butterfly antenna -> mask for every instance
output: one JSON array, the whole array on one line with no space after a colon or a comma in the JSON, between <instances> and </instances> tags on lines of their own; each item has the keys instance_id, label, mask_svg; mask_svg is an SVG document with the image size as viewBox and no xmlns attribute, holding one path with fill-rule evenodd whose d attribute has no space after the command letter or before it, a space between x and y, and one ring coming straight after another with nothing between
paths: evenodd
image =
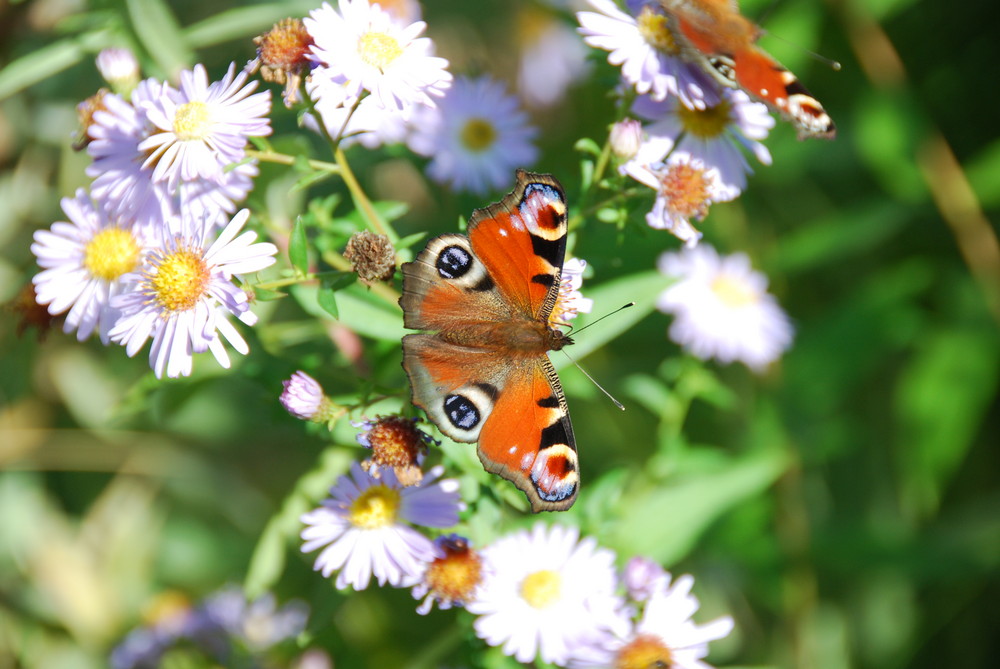
<instances>
[{"instance_id":1,"label":"butterfly antenna","mask_svg":"<svg viewBox=\"0 0 1000 669\"><path fill-rule=\"evenodd\" d=\"M636 306L634 301L626 304L611 312L607 313L577 330L573 330L569 333L575 336L584 330L609 317L629 307Z\"/></svg>"},{"instance_id":2,"label":"butterfly antenna","mask_svg":"<svg viewBox=\"0 0 1000 669\"><path fill-rule=\"evenodd\" d=\"M835 71L840 71L842 67L841 63L826 57L814 51L805 48L795 42L786 39L768 31L764 30L771 38L793 46L801 50L814 59L828 66Z\"/></svg>"},{"instance_id":3,"label":"butterfly antenna","mask_svg":"<svg viewBox=\"0 0 1000 669\"><path fill-rule=\"evenodd\" d=\"M620 402L605 389L574 359L564 350L562 351L571 362L602 392L614 403L616 407L623 411L625 410L625 406Z\"/></svg>"}]
</instances>

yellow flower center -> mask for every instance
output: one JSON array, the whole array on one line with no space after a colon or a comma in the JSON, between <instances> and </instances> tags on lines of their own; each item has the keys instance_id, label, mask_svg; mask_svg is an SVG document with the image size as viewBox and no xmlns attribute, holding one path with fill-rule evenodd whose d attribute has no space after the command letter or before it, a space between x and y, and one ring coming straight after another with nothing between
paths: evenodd
<instances>
[{"instance_id":1,"label":"yellow flower center","mask_svg":"<svg viewBox=\"0 0 1000 669\"><path fill-rule=\"evenodd\" d=\"M711 285L711 289L721 301L729 307L736 308L752 304L758 301L758 294L749 287L744 282L724 274L721 274L712 281Z\"/></svg>"},{"instance_id":2,"label":"yellow flower center","mask_svg":"<svg viewBox=\"0 0 1000 669\"><path fill-rule=\"evenodd\" d=\"M641 635L619 650L613 665L615 669L668 669L673 666L673 659L670 649L662 643L660 639L651 635Z\"/></svg>"},{"instance_id":3,"label":"yellow flower center","mask_svg":"<svg viewBox=\"0 0 1000 669\"><path fill-rule=\"evenodd\" d=\"M711 203L709 191L710 182L703 169L697 168L689 164L680 163L671 165L660 176L660 191L668 202L671 210L686 218L703 219L707 214Z\"/></svg>"},{"instance_id":4,"label":"yellow flower center","mask_svg":"<svg viewBox=\"0 0 1000 669\"><path fill-rule=\"evenodd\" d=\"M383 71L397 58L403 53L403 49L395 38L384 33L376 32L368 32L361 36L358 43L357 50L362 62Z\"/></svg>"},{"instance_id":5,"label":"yellow flower center","mask_svg":"<svg viewBox=\"0 0 1000 669\"><path fill-rule=\"evenodd\" d=\"M194 101L179 106L176 111L173 124L173 130L178 139L184 141L201 139L209 134L210 126L210 114L208 106L204 103L199 101Z\"/></svg>"},{"instance_id":6,"label":"yellow flower center","mask_svg":"<svg viewBox=\"0 0 1000 669\"><path fill-rule=\"evenodd\" d=\"M401 501L401 495L399 491L383 485L375 485L361 493L350 506L349 520L353 526L364 529L377 529L394 523Z\"/></svg>"},{"instance_id":7,"label":"yellow flower center","mask_svg":"<svg viewBox=\"0 0 1000 669\"><path fill-rule=\"evenodd\" d=\"M150 282L158 303L165 309L171 311L182 311L192 309L204 294L210 277L208 266L200 255L190 250L180 250L170 253L161 259Z\"/></svg>"},{"instance_id":8,"label":"yellow flower center","mask_svg":"<svg viewBox=\"0 0 1000 669\"><path fill-rule=\"evenodd\" d=\"M690 109L682 105L678 105L678 114L685 130L696 137L704 139L712 139L722 134L731 121L730 113L732 106L728 101L722 100L719 104L700 110Z\"/></svg>"},{"instance_id":9,"label":"yellow flower center","mask_svg":"<svg viewBox=\"0 0 1000 669\"><path fill-rule=\"evenodd\" d=\"M543 570L532 573L525 578L521 585L521 596L528 604L537 609L547 608L558 600L561 594L562 578L557 572L550 570Z\"/></svg>"},{"instance_id":10,"label":"yellow flower center","mask_svg":"<svg viewBox=\"0 0 1000 669\"><path fill-rule=\"evenodd\" d=\"M132 233L120 228L108 228L98 233L84 246L84 265L93 277L111 281L126 273L134 270L139 262L141 251L140 247Z\"/></svg>"},{"instance_id":11,"label":"yellow flower center","mask_svg":"<svg viewBox=\"0 0 1000 669\"><path fill-rule=\"evenodd\" d=\"M478 152L484 151L492 146L496 140L497 136L497 132L493 123L488 120L480 118L471 118L465 124L460 135L462 144L471 151Z\"/></svg>"},{"instance_id":12,"label":"yellow flower center","mask_svg":"<svg viewBox=\"0 0 1000 669\"><path fill-rule=\"evenodd\" d=\"M637 26L640 34L647 43L659 51L672 56L678 55L680 51L676 41L670 29L667 17L661 13L654 11L650 6L645 5L637 18Z\"/></svg>"}]
</instances>

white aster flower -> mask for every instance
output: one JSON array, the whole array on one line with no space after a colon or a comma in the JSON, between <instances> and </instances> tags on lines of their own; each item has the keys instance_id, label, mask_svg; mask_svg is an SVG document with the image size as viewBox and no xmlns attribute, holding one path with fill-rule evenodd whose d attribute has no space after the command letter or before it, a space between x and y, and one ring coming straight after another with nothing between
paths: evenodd
<instances>
[{"instance_id":1,"label":"white aster flower","mask_svg":"<svg viewBox=\"0 0 1000 669\"><path fill-rule=\"evenodd\" d=\"M579 258L570 258L564 262L561 274L559 294L549 320L555 323L566 325L580 313L590 313L593 307L593 300L584 297L581 291L583 276L587 266L587 262Z\"/></svg>"},{"instance_id":2,"label":"white aster flower","mask_svg":"<svg viewBox=\"0 0 1000 669\"><path fill-rule=\"evenodd\" d=\"M655 229L663 229L670 232L690 247L695 246L703 235L691 225L691 220L701 221L707 214L712 203L734 200L741 192L734 187L726 187L722 182L719 171L716 167L708 166L701 160L684 151L672 151L664 163L649 165L641 163L639 159L634 159L621 166L620 171L655 190L656 198L653 209L646 216L647 223Z\"/></svg>"},{"instance_id":3,"label":"white aster flower","mask_svg":"<svg viewBox=\"0 0 1000 669\"><path fill-rule=\"evenodd\" d=\"M440 183L449 184L453 189L482 194L507 185L512 169L529 166L536 160L539 150L531 143L538 130L528 125L527 115L520 109L516 98L508 94L502 84L488 77L473 79L460 77L435 108L420 107L416 109L412 120L413 132L408 140L409 147L418 154L431 157L427 170L431 178Z\"/></svg>"},{"instance_id":4,"label":"white aster flower","mask_svg":"<svg viewBox=\"0 0 1000 669\"><path fill-rule=\"evenodd\" d=\"M311 78L307 83L309 94L316 101L315 108L325 127L326 131L331 137L343 139L342 146L358 143L369 149L404 141L409 130L409 123L414 106L401 110L383 108L372 95L359 100L347 97L345 85ZM319 133L318 121L311 113L304 117L306 126Z\"/></svg>"},{"instance_id":5,"label":"white aster flower","mask_svg":"<svg viewBox=\"0 0 1000 669\"><path fill-rule=\"evenodd\" d=\"M608 63L622 66L622 77L641 94L648 94L655 100L662 100L669 96L677 96L689 106L699 108L718 101L717 85L701 70L680 60L680 48L670 29L668 19L660 7L650 3L637 8L638 16L634 17L620 10L613 0L588 0L598 12L578 12L577 17L585 43L593 47L609 51Z\"/></svg>"},{"instance_id":6,"label":"white aster flower","mask_svg":"<svg viewBox=\"0 0 1000 669\"><path fill-rule=\"evenodd\" d=\"M247 343L227 318L232 314L248 326L256 323L256 316L250 312L247 293L232 281L234 276L260 271L273 263L277 248L271 243L255 242L257 234L249 231L237 236L249 217L249 210L241 210L214 240L214 231L187 214L162 227L160 242L148 253L146 267L134 275L135 288L112 300L112 305L123 312L110 334L112 340L125 346L128 356L134 356L151 336L150 363L157 377L190 376L193 353L210 350L221 366L228 368L230 363L222 338L241 354L248 353Z\"/></svg>"},{"instance_id":7,"label":"white aster flower","mask_svg":"<svg viewBox=\"0 0 1000 669\"><path fill-rule=\"evenodd\" d=\"M378 479L365 472L358 463L352 463L350 475L340 477L322 506L303 515L300 520L308 526L301 532L305 554L324 546L313 566L326 577L339 570L335 586L342 589L350 586L357 590L366 589L373 574L380 585L388 584L398 587L410 587L418 581L425 564L436 557L431 540L407 524L444 528L456 524L461 504L456 479L437 480L444 471L440 466L431 469L418 486L401 486L391 469L383 470Z\"/></svg>"},{"instance_id":8,"label":"white aster flower","mask_svg":"<svg viewBox=\"0 0 1000 669\"><path fill-rule=\"evenodd\" d=\"M337 11L326 2L303 20L306 28L313 38L313 59L318 66L310 76L316 80L327 80L347 87L347 97L356 99L365 91L369 92L383 108L401 110L415 104L434 105L434 98L442 95L451 83L451 75L447 72L448 60L433 56L434 46L430 38L420 36L427 27L421 20L404 26L377 4L371 4L366 0L339 0Z\"/></svg>"},{"instance_id":9,"label":"white aster flower","mask_svg":"<svg viewBox=\"0 0 1000 669\"><path fill-rule=\"evenodd\" d=\"M683 151L717 169L723 186L730 190L742 191L746 185L746 175L752 172L742 149L752 152L762 164L771 165L771 156L766 147L758 141L765 138L775 122L765 105L751 101L743 91L725 89L719 101L702 109L693 109L673 97L657 103L648 97L637 98L632 109L637 115L653 122L645 127L647 137L633 161L646 165L662 162L671 151Z\"/></svg>"},{"instance_id":10,"label":"white aster flower","mask_svg":"<svg viewBox=\"0 0 1000 669\"><path fill-rule=\"evenodd\" d=\"M533 662L537 656L547 663L564 664L580 642L608 628L620 626L621 599L615 594L616 584L613 552L600 548L591 537L578 542L578 529L537 523L531 531L522 531L500 539L483 550L486 575L475 600L466 604L466 609L480 617L473 623L477 635L523 663Z\"/></svg>"},{"instance_id":11,"label":"white aster flower","mask_svg":"<svg viewBox=\"0 0 1000 669\"><path fill-rule=\"evenodd\" d=\"M69 222L55 222L49 230L36 231L31 249L43 271L33 277L38 304L48 305L49 314L56 315L68 311L64 325L64 332L76 330L78 340L83 341L96 329L103 343L109 343L109 333L120 312L110 305L111 300L128 286L128 276L138 268L151 241L144 227L125 223L109 215L103 202L95 203L86 191L79 189L74 198L64 198L61 203Z\"/></svg>"},{"instance_id":12,"label":"white aster flower","mask_svg":"<svg viewBox=\"0 0 1000 669\"><path fill-rule=\"evenodd\" d=\"M611 669L618 667L669 667L673 669L712 669L701 659L708 655L708 643L725 637L733 630L733 620L726 615L704 625L697 625L690 619L699 607L699 602L690 592L694 582L692 576L682 576L670 584L669 574L658 581L656 590L645 604L641 618L635 623L629 622L626 628L600 638L595 637L575 648L574 656L567 665L574 669L597 667Z\"/></svg>"},{"instance_id":13,"label":"white aster flower","mask_svg":"<svg viewBox=\"0 0 1000 669\"><path fill-rule=\"evenodd\" d=\"M270 91L252 94L258 82L246 83L248 75L244 72L236 72L235 64L231 64L226 76L220 81L209 83L205 67L199 64L193 70L181 72L180 91L172 91L144 104L142 109L154 127L153 132L139 144L139 150L147 154L143 167L153 168L153 181L167 181L172 190L180 181L189 182L199 178L217 182L221 181L226 166L242 161L248 138L269 135Z\"/></svg>"},{"instance_id":14,"label":"white aster flower","mask_svg":"<svg viewBox=\"0 0 1000 669\"><path fill-rule=\"evenodd\" d=\"M775 360L792 344L793 330L788 318L773 296L767 292L767 277L752 269L749 258L743 252L721 258L711 246L701 245L695 248L662 255L657 263L661 272L678 280L661 294L657 303L658 310L675 315L669 331L670 338L695 356L704 359L714 358L725 363L739 360L758 373Z\"/></svg>"}]
</instances>

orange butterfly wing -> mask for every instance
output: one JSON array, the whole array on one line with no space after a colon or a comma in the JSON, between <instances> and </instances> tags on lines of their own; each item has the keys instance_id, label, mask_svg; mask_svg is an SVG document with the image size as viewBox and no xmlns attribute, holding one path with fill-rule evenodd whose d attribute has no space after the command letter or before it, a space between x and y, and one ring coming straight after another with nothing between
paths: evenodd
<instances>
[{"instance_id":1,"label":"orange butterfly wing","mask_svg":"<svg viewBox=\"0 0 1000 669\"><path fill-rule=\"evenodd\" d=\"M514 482L528 497L534 511L567 509L574 501L578 487L577 460L573 434L564 395L546 351L572 343L548 322L558 294L565 247L566 209L562 188L551 176L517 172L518 184L502 201L473 213L469 226L469 237L453 234L436 237L413 262L402 265L404 326L434 333L408 335L403 339L404 367L411 381L413 403L423 409L445 434L457 441L478 442L478 454L486 469Z\"/></svg>"},{"instance_id":2,"label":"orange butterfly wing","mask_svg":"<svg viewBox=\"0 0 1000 669\"><path fill-rule=\"evenodd\" d=\"M770 106L795 126L800 138L809 137L833 138L836 133L835 124L815 97L798 81L797 77L755 44L761 32L758 26L739 13L737 3L729 0L661 0L661 4L674 21L673 25L687 43L682 51L683 57L699 65L724 85L741 88L752 97Z\"/></svg>"}]
</instances>

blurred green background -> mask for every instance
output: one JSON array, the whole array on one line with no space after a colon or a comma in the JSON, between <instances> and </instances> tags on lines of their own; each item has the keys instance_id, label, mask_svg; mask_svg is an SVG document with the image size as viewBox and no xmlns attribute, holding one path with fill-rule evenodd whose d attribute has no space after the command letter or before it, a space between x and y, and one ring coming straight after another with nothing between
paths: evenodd
<instances>
[{"instance_id":1,"label":"blurred green background","mask_svg":"<svg viewBox=\"0 0 1000 669\"><path fill-rule=\"evenodd\" d=\"M687 359L666 338L667 318L648 308L663 282L649 275L659 254L677 242L641 223L648 201L635 202L625 232L591 219L576 233L575 254L588 260L596 274L584 287L601 312L633 298L646 307L591 331L585 365L629 410L620 414L574 369L563 371L581 454L583 491L571 518L625 558L642 552L696 578L704 619L730 611L738 631L712 648L715 665L813 668L986 667L1000 658L1000 571L998 358L1000 354L1000 263L995 222L1000 206L1000 137L996 123L999 5L982 0L946 3L922 0L746 0L741 6L773 33L761 41L820 98L840 128L835 142L796 142L792 128L780 122L767 142L775 165L759 168L740 201L715 207L700 229L720 251L747 251L796 325L795 348L764 376ZM455 610L418 618L408 592L372 590L347 597L311 571L311 557L297 555L295 519L360 452L346 423L332 435L291 419L277 403L281 380L302 367L343 397L374 389L405 397L398 340L363 337L361 355L351 356L351 309L339 324L307 314L291 299L259 305L263 323L247 335L253 352L229 373L199 359L193 379L157 382L140 356L30 327L19 333L20 312L3 310L0 335L0 667L101 667L109 651L166 591L196 600L228 583L243 582L309 601L313 611L308 644L325 648L339 667L511 666L470 638L468 617ZM304 16L316 3L281 3L38 0L0 4L0 301L11 304L37 269L29 250L32 232L63 218L58 201L85 183L86 156L72 152L76 104L101 86L92 58L106 45L131 45L151 77L204 61L214 77L254 56L250 38L286 15ZM487 72L513 83L522 26L540 16L574 25L564 3L429 0L423 6L430 33L455 74ZM532 168L557 175L573 200L580 190L580 155L571 148L583 136L602 142L615 113L616 70L594 51L592 72L553 107L531 111L544 154ZM353 148L351 163L369 194L410 205L396 227L401 234L454 230L457 218L494 199L449 195L423 181L420 161L399 147L373 153ZM280 232L306 207L287 169L266 166L248 205ZM518 514L486 503L467 529L474 535L494 520L513 528ZM276 137L296 132L294 114L276 106ZM478 468L468 447L447 447L471 474ZM842 63L839 73L804 54L802 46ZM343 192L340 183L323 182L309 196ZM361 289L343 294L342 306L369 299ZM262 533L269 543L250 562Z\"/></svg>"}]
</instances>

